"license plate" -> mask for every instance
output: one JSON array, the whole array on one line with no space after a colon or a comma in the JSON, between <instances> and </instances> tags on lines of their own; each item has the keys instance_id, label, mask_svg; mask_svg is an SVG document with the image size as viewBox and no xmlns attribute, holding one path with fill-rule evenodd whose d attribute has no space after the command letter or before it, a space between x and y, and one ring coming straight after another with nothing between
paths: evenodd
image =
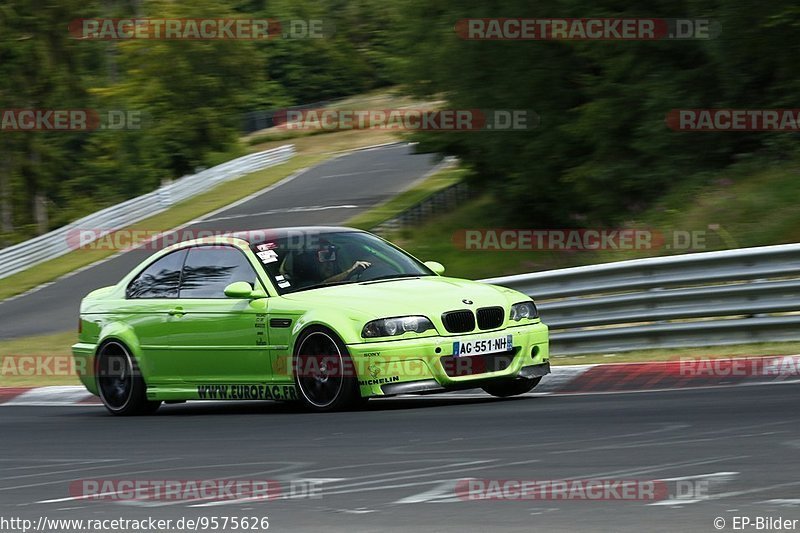
<instances>
[{"instance_id":1,"label":"license plate","mask_svg":"<svg viewBox=\"0 0 800 533\"><path fill-rule=\"evenodd\" d=\"M457 341L453 342L453 355L457 357L480 355L510 351L513 347L511 334L500 337L488 339L479 339L464 341Z\"/></svg>"}]
</instances>

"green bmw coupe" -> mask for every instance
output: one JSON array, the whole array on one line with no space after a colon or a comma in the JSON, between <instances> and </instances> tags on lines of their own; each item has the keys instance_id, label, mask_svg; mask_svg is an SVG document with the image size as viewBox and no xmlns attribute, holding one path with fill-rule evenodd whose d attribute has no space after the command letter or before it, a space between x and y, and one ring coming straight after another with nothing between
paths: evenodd
<instances>
[{"instance_id":1,"label":"green bmw coupe","mask_svg":"<svg viewBox=\"0 0 800 533\"><path fill-rule=\"evenodd\" d=\"M479 388L501 398L529 392L549 370L548 328L540 321L536 306L528 296L507 288L443 276L444 266L435 262L422 262L379 237L360 230L332 227L303 227L259 231L181 242L158 251L115 285L93 291L81 302L79 340L72 348L82 382L114 415L151 414L163 403L191 400L293 400L316 412L355 408L370 398Z\"/></svg>"}]
</instances>

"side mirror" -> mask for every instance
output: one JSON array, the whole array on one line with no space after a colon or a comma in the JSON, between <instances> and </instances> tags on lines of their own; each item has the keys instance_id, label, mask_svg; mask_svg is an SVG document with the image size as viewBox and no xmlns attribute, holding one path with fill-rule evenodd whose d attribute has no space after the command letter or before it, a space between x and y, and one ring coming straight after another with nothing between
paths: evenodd
<instances>
[{"instance_id":1,"label":"side mirror","mask_svg":"<svg viewBox=\"0 0 800 533\"><path fill-rule=\"evenodd\" d=\"M244 299L245 298L252 298L255 292L256 292L248 282L240 281L229 284L225 289L224 293L227 297Z\"/></svg>"},{"instance_id":2,"label":"side mirror","mask_svg":"<svg viewBox=\"0 0 800 533\"><path fill-rule=\"evenodd\" d=\"M260 285L261 284L257 284L257 285L252 291L250 295L251 300L252 299L258 299L265 298L268 296L266 292Z\"/></svg>"},{"instance_id":3,"label":"side mirror","mask_svg":"<svg viewBox=\"0 0 800 533\"><path fill-rule=\"evenodd\" d=\"M441 263L434 261L425 261L424 264L426 266L436 274L441 275L445 272L445 267Z\"/></svg>"}]
</instances>

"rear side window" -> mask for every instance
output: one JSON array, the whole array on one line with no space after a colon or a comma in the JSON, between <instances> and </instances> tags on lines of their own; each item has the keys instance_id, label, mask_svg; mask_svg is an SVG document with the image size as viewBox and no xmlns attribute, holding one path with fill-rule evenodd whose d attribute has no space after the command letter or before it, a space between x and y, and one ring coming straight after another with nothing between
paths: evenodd
<instances>
[{"instance_id":1,"label":"rear side window","mask_svg":"<svg viewBox=\"0 0 800 533\"><path fill-rule=\"evenodd\" d=\"M180 298L225 298L224 289L231 283L240 281L249 282L253 287L256 282L256 273L244 254L237 248L217 246L200 247L190 248L184 265L180 291Z\"/></svg>"},{"instance_id":2,"label":"rear side window","mask_svg":"<svg viewBox=\"0 0 800 533\"><path fill-rule=\"evenodd\" d=\"M186 250L181 250L169 254L155 261L137 276L128 286L126 292L126 297L130 299L155 298L176 298L178 295L181 271L186 254Z\"/></svg>"}]
</instances>

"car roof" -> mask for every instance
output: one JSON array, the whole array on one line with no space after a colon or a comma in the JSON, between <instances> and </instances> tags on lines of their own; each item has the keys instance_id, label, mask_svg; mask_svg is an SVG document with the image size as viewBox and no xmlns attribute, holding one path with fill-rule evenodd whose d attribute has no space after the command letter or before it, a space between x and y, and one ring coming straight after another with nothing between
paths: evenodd
<instances>
[{"instance_id":1,"label":"car roof","mask_svg":"<svg viewBox=\"0 0 800 533\"><path fill-rule=\"evenodd\" d=\"M179 242L165 248L165 250L173 251L178 249L200 245L217 244L252 245L263 243L271 240L302 235L321 235L333 233L348 232L366 233L365 231L355 228L340 226L293 226L286 227L244 230L227 230L222 234L193 239Z\"/></svg>"},{"instance_id":2,"label":"car roof","mask_svg":"<svg viewBox=\"0 0 800 533\"><path fill-rule=\"evenodd\" d=\"M281 237L300 232L305 233L323 234L341 232L359 232L363 233L365 231L355 228L340 226L293 226L289 227L269 228L264 228L256 230L243 230L242 233L252 232L254 234L261 232L274 236Z\"/></svg>"}]
</instances>

